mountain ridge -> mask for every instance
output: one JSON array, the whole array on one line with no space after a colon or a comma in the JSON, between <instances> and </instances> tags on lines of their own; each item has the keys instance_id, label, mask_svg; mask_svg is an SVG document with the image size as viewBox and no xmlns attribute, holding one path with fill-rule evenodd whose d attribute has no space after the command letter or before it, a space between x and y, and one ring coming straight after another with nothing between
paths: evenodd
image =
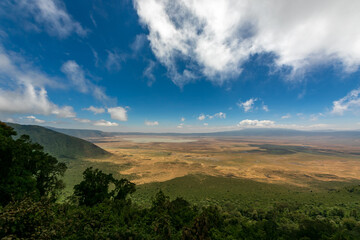
<instances>
[{"instance_id":1,"label":"mountain ridge","mask_svg":"<svg viewBox=\"0 0 360 240\"><path fill-rule=\"evenodd\" d=\"M360 130L323 130L313 131L301 130L278 128L250 128L238 130L224 131L204 133L173 133L169 132L165 133L155 133L133 132L106 132L98 130L84 129L66 129L60 128L48 127L49 129L66 134L80 138L103 137L108 137L126 135L150 135L173 136L226 136L230 137L243 136L278 136L276 137L285 136L317 136L348 137L360 137Z\"/></svg>"},{"instance_id":2,"label":"mountain ridge","mask_svg":"<svg viewBox=\"0 0 360 240\"><path fill-rule=\"evenodd\" d=\"M23 125L12 123L5 123L13 128L17 133L17 137L24 135L29 135L32 141L38 143L43 146L45 151L54 156L58 158L70 159L83 158L98 158L110 156L111 154L103 149L83 139L64 134L50 129L45 127L34 125Z\"/></svg>"}]
</instances>

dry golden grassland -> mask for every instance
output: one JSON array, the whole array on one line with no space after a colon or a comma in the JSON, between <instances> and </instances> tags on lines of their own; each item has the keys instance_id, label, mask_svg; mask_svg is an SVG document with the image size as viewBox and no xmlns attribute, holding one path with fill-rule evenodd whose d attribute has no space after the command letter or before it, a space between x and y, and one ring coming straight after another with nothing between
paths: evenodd
<instances>
[{"instance_id":1,"label":"dry golden grassland","mask_svg":"<svg viewBox=\"0 0 360 240\"><path fill-rule=\"evenodd\" d=\"M292 184L299 186L305 186L314 180L327 181L344 181L360 179L360 142L356 139L342 139L306 137L267 138L223 137L187 137L141 136L120 136L90 140L102 148L112 153L112 157L105 159L90 159L90 161L101 161L131 166L120 172L123 175L131 175L134 182L140 184L154 182L161 182L191 174L203 174L213 176L221 176L237 178L245 178L263 182Z\"/></svg>"}]
</instances>

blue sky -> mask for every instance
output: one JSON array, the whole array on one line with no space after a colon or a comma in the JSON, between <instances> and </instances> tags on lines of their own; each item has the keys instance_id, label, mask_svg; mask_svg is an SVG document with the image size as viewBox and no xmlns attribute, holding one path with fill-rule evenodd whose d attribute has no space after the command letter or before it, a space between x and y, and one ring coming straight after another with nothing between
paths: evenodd
<instances>
[{"instance_id":1,"label":"blue sky","mask_svg":"<svg viewBox=\"0 0 360 240\"><path fill-rule=\"evenodd\" d=\"M49 0L6 0L0 2L0 119L4 121L67 128L99 129L106 131L189 132L205 132L242 129L250 127L287 128L310 130L333 129L359 129L360 91L360 30L356 24L359 20L360 1L347 1L347 5L334 0L302 1L268 1L262 3L257 1L167 0L107 0L71 1Z\"/></svg>"}]
</instances>

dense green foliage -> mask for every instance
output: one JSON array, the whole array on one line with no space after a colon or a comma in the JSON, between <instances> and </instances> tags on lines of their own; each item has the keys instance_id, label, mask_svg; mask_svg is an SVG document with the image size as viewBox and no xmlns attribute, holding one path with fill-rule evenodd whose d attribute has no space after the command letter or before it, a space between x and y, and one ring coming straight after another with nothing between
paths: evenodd
<instances>
[{"instance_id":1,"label":"dense green foliage","mask_svg":"<svg viewBox=\"0 0 360 240\"><path fill-rule=\"evenodd\" d=\"M79 205L93 206L94 205L102 202L107 199L121 200L125 200L128 194L135 192L135 184L130 182L126 179L122 179L118 180L113 177L112 174L106 174L101 171L97 169L93 170L91 166L85 170L83 174L84 180L78 184L74 186L74 196L78 198ZM110 183L114 185L114 190L110 191L109 190Z\"/></svg>"},{"instance_id":2,"label":"dense green foliage","mask_svg":"<svg viewBox=\"0 0 360 240\"><path fill-rule=\"evenodd\" d=\"M58 158L64 159L87 158L94 158L105 157L110 156L110 153L95 145L85 140L63 134L43 127L32 125L22 125L9 123L8 125L15 129L16 132L20 135L24 134L29 135L32 141L37 143L43 146L45 151L50 154Z\"/></svg>"},{"instance_id":3,"label":"dense green foliage","mask_svg":"<svg viewBox=\"0 0 360 240\"><path fill-rule=\"evenodd\" d=\"M106 199L102 202L90 207L67 203L57 204L46 200L36 201L29 199L10 203L0 211L0 237L43 239L360 239L360 209L354 209L348 213L342 208L326 208L314 206L301 206L294 204L276 204L270 209L266 211L259 209L243 209L239 207L232 210L218 206L210 206L199 209L180 197L172 201L162 192L158 192L149 208L142 208L128 200Z\"/></svg>"},{"instance_id":4,"label":"dense green foliage","mask_svg":"<svg viewBox=\"0 0 360 240\"><path fill-rule=\"evenodd\" d=\"M189 201L200 206L214 205L225 206L242 206L242 208L253 208L266 210L271 209L274 203L295 203L301 205L309 205L329 207L337 206L352 209L360 205L360 190L359 181L346 182L328 181L316 181L306 182L307 179L300 179L305 183L310 185L307 187L299 187L288 184L265 183L252 180L217 176L198 175L189 175L173 179L163 182L154 182L137 186L137 190L132 196L132 200L136 203L143 206L151 206L151 197L155 195L160 189L167 193L172 198L183 197Z\"/></svg>"},{"instance_id":5,"label":"dense green foliage","mask_svg":"<svg viewBox=\"0 0 360 240\"><path fill-rule=\"evenodd\" d=\"M319 204L320 201L312 201L311 197L316 195L306 195L311 201L292 201L282 202L284 198L280 194L286 191L272 189L279 198L274 200L271 195L257 196L272 202L264 208L250 202L217 202L204 202L202 206L194 205L180 197L171 199L160 190L153 193L148 206L139 205L133 201L135 185L125 179L118 180L111 175L94 168L85 168L82 181L74 187L74 195L62 203L54 202L51 193L59 189L62 185L58 178L65 170L65 165L58 163L56 159L43 152L40 145L31 143L28 137L23 136L15 140L11 137L16 133L12 129L1 122L0 127L0 152L1 176L0 180L1 198L3 205L0 209L0 239L192 239L341 239L360 239L360 206L356 204L347 204L347 198L339 198L332 204ZM261 188L265 185L255 183L243 187L242 195L236 192L226 194L220 190L222 182L217 178L202 178L203 184L220 184L218 188L213 187L212 191L224 199L228 196L245 198L247 190L250 195L255 193L254 187ZM354 202L359 203L360 187L354 185L350 187L343 187L341 194L355 198ZM178 187L180 191L191 190L194 183L189 182L181 187L174 180L171 185L163 185L167 193L173 188ZM206 194L209 189L203 188L200 194ZM249 184L229 180L234 184ZM329 193L328 197L338 196Z\"/></svg>"},{"instance_id":6,"label":"dense green foliage","mask_svg":"<svg viewBox=\"0 0 360 240\"><path fill-rule=\"evenodd\" d=\"M63 184L59 177L63 175L66 169L66 164L57 162L57 159L44 152L41 145L31 142L29 136L23 135L14 141L13 137L17 133L10 127L1 122L0 123L0 180L0 204L3 205L7 204L12 199L18 200L27 195L31 195L35 198L46 196L56 197L57 191L63 188Z\"/></svg>"}]
</instances>

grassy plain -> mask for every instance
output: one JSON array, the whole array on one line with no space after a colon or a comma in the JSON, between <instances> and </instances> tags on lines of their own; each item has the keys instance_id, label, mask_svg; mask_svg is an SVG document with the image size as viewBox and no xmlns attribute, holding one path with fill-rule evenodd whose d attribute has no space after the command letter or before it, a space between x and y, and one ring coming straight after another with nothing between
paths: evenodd
<instances>
[{"instance_id":1,"label":"grassy plain","mask_svg":"<svg viewBox=\"0 0 360 240\"><path fill-rule=\"evenodd\" d=\"M267 206L277 201L327 204L355 204L360 201L360 193L350 193L346 190L346 186L354 186L360 184L360 142L356 139L336 139L328 137L280 137L276 138L256 137L247 138L241 137L198 137L140 136L128 136L93 138L89 140L112 154L111 158L89 159L76 163L71 163L66 181L70 187L81 179L81 172L88 166L94 166L116 175L128 178L138 185L138 191L133 197L134 201L147 205L155 192L162 189L172 197L182 196L191 201L201 204L217 203Z\"/></svg>"}]
</instances>

